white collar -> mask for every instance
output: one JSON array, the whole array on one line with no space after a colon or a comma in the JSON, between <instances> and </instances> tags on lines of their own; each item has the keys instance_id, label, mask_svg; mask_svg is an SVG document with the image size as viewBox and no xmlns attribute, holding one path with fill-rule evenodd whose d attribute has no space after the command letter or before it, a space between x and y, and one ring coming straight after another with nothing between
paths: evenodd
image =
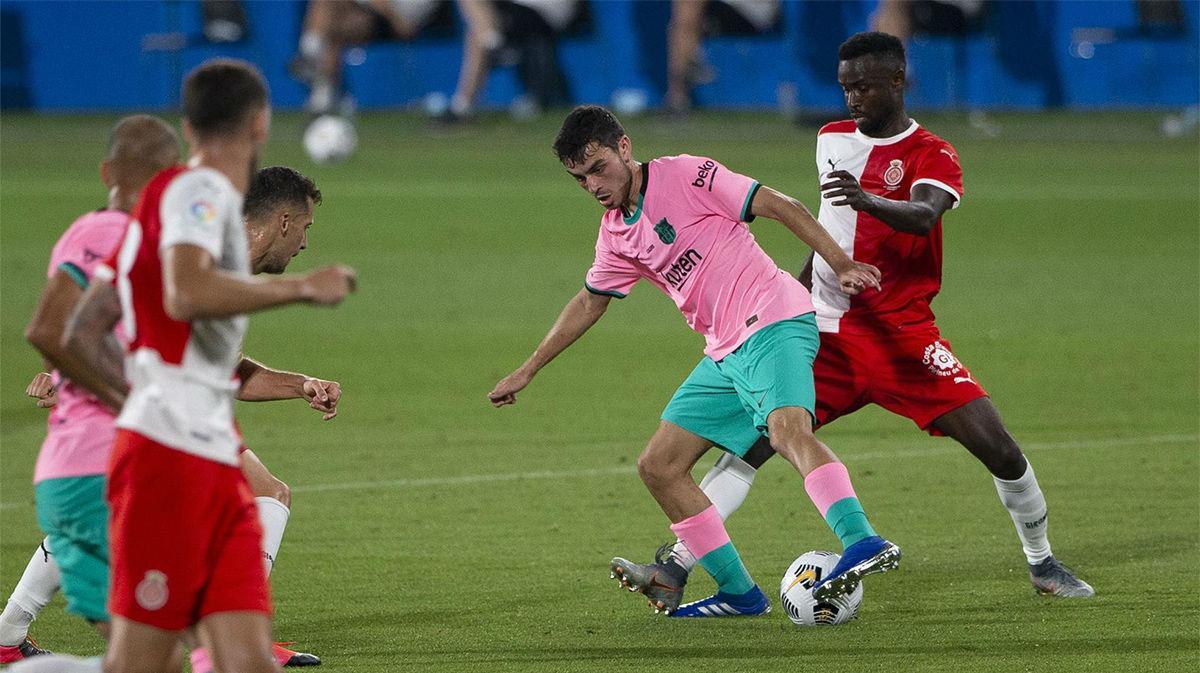
<instances>
[{"instance_id":1,"label":"white collar","mask_svg":"<svg viewBox=\"0 0 1200 673\"><path fill-rule=\"evenodd\" d=\"M876 138L867 136L856 128L854 134L858 140L867 144L879 146L895 144L905 139L914 133L920 126L914 118L909 126L903 131L896 135L884 138Z\"/></svg>"}]
</instances>

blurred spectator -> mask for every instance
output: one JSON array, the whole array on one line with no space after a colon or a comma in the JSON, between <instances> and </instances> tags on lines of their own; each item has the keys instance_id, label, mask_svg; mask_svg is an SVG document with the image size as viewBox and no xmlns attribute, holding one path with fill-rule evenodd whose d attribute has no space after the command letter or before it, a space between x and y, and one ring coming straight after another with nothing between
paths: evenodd
<instances>
[{"instance_id":1,"label":"blurred spectator","mask_svg":"<svg viewBox=\"0 0 1200 673\"><path fill-rule=\"evenodd\" d=\"M971 33L982 30L986 9L985 0L880 0L878 8L870 20L871 30L892 34L900 38L907 48L912 34L924 34L963 37ZM982 109L973 109L968 112L968 121L971 126L985 135L994 136L999 134L1001 128ZM915 78L910 63L908 73L910 82ZM964 67L960 59L959 67Z\"/></svg>"},{"instance_id":2,"label":"blurred spectator","mask_svg":"<svg viewBox=\"0 0 1200 673\"><path fill-rule=\"evenodd\" d=\"M343 101L341 59L344 48L380 40L412 40L427 26L438 20L449 20L450 8L448 0L309 0L297 55L293 60L290 68L294 77L309 84L311 92L304 108L315 114L329 112Z\"/></svg>"},{"instance_id":3,"label":"blurred spectator","mask_svg":"<svg viewBox=\"0 0 1200 673\"><path fill-rule=\"evenodd\" d=\"M906 43L914 33L961 36L980 29L985 7L985 0L880 0L877 11L871 18L871 29L895 35Z\"/></svg>"},{"instance_id":4,"label":"blurred spectator","mask_svg":"<svg viewBox=\"0 0 1200 673\"><path fill-rule=\"evenodd\" d=\"M575 0L458 0L458 6L466 25L462 65L456 90L442 119L449 122L465 120L471 113L476 100L492 68L498 65L516 65L525 93L512 107L515 117L533 116L547 107L567 104L570 100L566 79L558 63L557 50L558 38L578 16L580 3Z\"/></svg>"},{"instance_id":5,"label":"blurred spectator","mask_svg":"<svg viewBox=\"0 0 1200 673\"><path fill-rule=\"evenodd\" d=\"M247 21L244 7L241 0L201 0L201 7L203 22L203 32L206 39L214 43L237 43L246 37L247 29Z\"/></svg>"},{"instance_id":6,"label":"blurred spectator","mask_svg":"<svg viewBox=\"0 0 1200 673\"><path fill-rule=\"evenodd\" d=\"M715 77L712 67L705 61L700 47L702 36L729 35L756 35L770 32L778 24L780 0L673 0L668 35L668 84L666 105L672 112L683 112L691 107L691 91L696 85L710 83Z\"/></svg>"}]
</instances>

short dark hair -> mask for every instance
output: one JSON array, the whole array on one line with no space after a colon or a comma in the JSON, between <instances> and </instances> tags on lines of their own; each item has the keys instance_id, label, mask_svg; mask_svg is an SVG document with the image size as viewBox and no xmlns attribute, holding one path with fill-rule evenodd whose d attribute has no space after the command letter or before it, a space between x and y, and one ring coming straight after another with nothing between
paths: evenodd
<instances>
[{"instance_id":1,"label":"short dark hair","mask_svg":"<svg viewBox=\"0 0 1200 673\"><path fill-rule=\"evenodd\" d=\"M236 130L248 116L266 106L268 97L267 85L260 72L250 63L235 59L214 59L205 62L191 71L184 81L182 94L184 115L194 131L201 137L225 134Z\"/></svg>"},{"instance_id":2,"label":"short dark hair","mask_svg":"<svg viewBox=\"0 0 1200 673\"><path fill-rule=\"evenodd\" d=\"M312 180L293 169L282 166L272 166L257 170L245 195L243 210L245 216L249 219L268 215L281 206L286 205L307 206L307 199L311 198L314 205L319 204L322 198L321 193Z\"/></svg>"},{"instance_id":3,"label":"short dark hair","mask_svg":"<svg viewBox=\"0 0 1200 673\"><path fill-rule=\"evenodd\" d=\"M904 67L906 60L905 48L903 42L896 36L881 32L861 32L853 35L840 45L838 55L841 62L869 55L873 55L892 60L900 67Z\"/></svg>"},{"instance_id":4,"label":"short dark hair","mask_svg":"<svg viewBox=\"0 0 1200 673\"><path fill-rule=\"evenodd\" d=\"M584 105L574 108L564 121L553 145L554 150L560 161L576 164L584 160L586 149L594 143L617 150L621 138L626 135L624 128L611 111L599 105Z\"/></svg>"}]
</instances>

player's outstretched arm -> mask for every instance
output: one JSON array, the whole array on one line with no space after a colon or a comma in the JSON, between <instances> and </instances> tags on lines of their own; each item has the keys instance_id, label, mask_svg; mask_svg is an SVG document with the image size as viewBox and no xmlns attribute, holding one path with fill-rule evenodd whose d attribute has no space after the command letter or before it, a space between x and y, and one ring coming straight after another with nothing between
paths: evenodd
<instances>
[{"instance_id":1,"label":"player's outstretched arm","mask_svg":"<svg viewBox=\"0 0 1200 673\"><path fill-rule=\"evenodd\" d=\"M578 339L600 319L606 310L612 297L593 293L584 288L568 302L553 325L532 355L516 370L500 381L488 395L489 401L497 407L515 403L517 393L529 384L536 373Z\"/></svg>"},{"instance_id":2,"label":"player's outstretched arm","mask_svg":"<svg viewBox=\"0 0 1200 673\"><path fill-rule=\"evenodd\" d=\"M171 318L182 321L229 317L293 303L305 302L321 305L337 305L356 287L356 277L354 271L344 266L327 267L305 275L286 275L269 279L258 277L249 278L227 272L217 267L211 254L199 246L181 242L166 249L163 260L163 281L164 307Z\"/></svg>"},{"instance_id":3,"label":"player's outstretched arm","mask_svg":"<svg viewBox=\"0 0 1200 673\"><path fill-rule=\"evenodd\" d=\"M757 191L751 204L751 214L779 221L823 258L838 275L842 290L849 294L856 294L869 287L880 289L880 271L874 266L853 261L836 243L801 202L764 185Z\"/></svg>"},{"instance_id":4,"label":"player's outstretched arm","mask_svg":"<svg viewBox=\"0 0 1200 673\"><path fill-rule=\"evenodd\" d=\"M911 189L911 200L894 200L865 192L856 178L846 170L836 170L827 174L827 181L821 184L822 198L833 199L830 203L835 206L849 206L856 211L867 212L897 231L925 236L945 212L953 206L955 198L946 191L928 184L918 184Z\"/></svg>"},{"instance_id":5,"label":"player's outstretched arm","mask_svg":"<svg viewBox=\"0 0 1200 673\"><path fill-rule=\"evenodd\" d=\"M269 401L304 398L311 407L323 414L323 420L329 420L337 416L337 405L341 395L340 384L334 381L322 380L302 374L273 369L244 356L236 369L241 383L237 397L243 401Z\"/></svg>"},{"instance_id":6,"label":"player's outstretched arm","mask_svg":"<svg viewBox=\"0 0 1200 673\"><path fill-rule=\"evenodd\" d=\"M124 377L124 351L112 331L123 313L115 286L108 282L93 282L75 305L61 336L61 345L74 356L54 363L61 373L86 389L111 408L119 412L129 391Z\"/></svg>"}]
</instances>

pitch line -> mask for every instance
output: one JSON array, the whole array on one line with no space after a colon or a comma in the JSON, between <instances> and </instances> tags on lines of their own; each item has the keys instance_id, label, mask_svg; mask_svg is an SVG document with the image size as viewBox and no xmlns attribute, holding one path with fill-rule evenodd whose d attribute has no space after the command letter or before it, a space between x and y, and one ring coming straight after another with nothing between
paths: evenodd
<instances>
[{"instance_id":1,"label":"pitch line","mask_svg":"<svg viewBox=\"0 0 1200 673\"><path fill-rule=\"evenodd\" d=\"M553 470L465 475L449 477L414 478L301 485L291 486L291 492L306 493L382 489L417 488L435 486L449 486L518 481L537 481L631 474L636 470L632 464L611 467L580 470ZM1148 436L1050 442L1027 442L1022 445L1023 449L1035 451L1192 443L1200 442L1200 434L1165 434ZM960 454L965 450L956 444L934 448L885 450L844 455L851 467L858 462L891 458L910 458ZM26 502L0 502L0 510L32 506Z\"/></svg>"},{"instance_id":2,"label":"pitch line","mask_svg":"<svg viewBox=\"0 0 1200 673\"><path fill-rule=\"evenodd\" d=\"M290 491L300 493L366 489L441 486L511 481L561 479L624 474L632 474L635 470L633 464L613 467L582 470L544 471L466 475L455 477L404 479L293 486ZM1056 442L1031 442L1023 444L1023 449L1036 451L1087 448L1105 448L1151 444L1171 444L1200 442L1200 435L1190 434L1172 434L1141 437L1113 438L1087 441L1079 440ZM859 461L892 458L907 458L959 454L966 450L955 444L937 448L881 451L845 455L845 459L851 466Z\"/></svg>"}]
</instances>

